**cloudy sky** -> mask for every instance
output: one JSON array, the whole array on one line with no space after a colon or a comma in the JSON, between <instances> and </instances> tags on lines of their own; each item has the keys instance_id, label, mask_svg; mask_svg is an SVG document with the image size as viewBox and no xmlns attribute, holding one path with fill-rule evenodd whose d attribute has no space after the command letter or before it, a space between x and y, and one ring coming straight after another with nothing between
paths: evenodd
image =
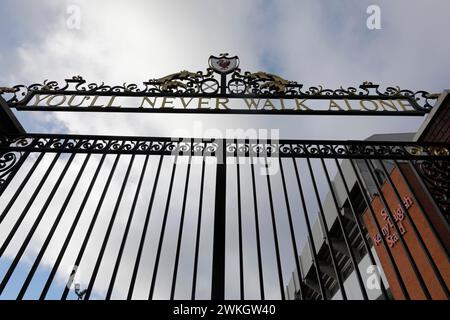
<instances>
[{"instance_id":1,"label":"cloudy sky","mask_svg":"<svg viewBox=\"0 0 450 320\"><path fill-rule=\"evenodd\" d=\"M182 70L205 71L209 55L226 52L239 56L242 71L266 71L308 86L319 85L330 88L357 86L364 81L371 81L384 87L397 85L402 88L439 92L450 87L450 46L444 31L450 28L448 17L450 2L445 0L413 1L409 0L383 1L349 0L273 1L263 0L235 1L111 1L3 0L0 4L2 37L0 43L0 86L35 83L48 79L59 81L80 74L89 82L104 82L112 85L127 82L138 83ZM378 117L244 116L155 115L85 114L22 112L15 112L28 132L58 132L157 136L198 135L213 136L226 136L226 129L277 129L281 138L318 139L364 139L375 133L398 132L415 132L423 121L422 117ZM366 27L367 6L377 4L381 10L381 30L371 30ZM73 28L71 21L74 7L80 14L79 28ZM5 220L4 228L16 220L20 210L16 209L9 220ZM0 206L4 209L11 192L6 193ZM36 242L34 251L27 252L26 257L33 257L40 244ZM74 163L80 167L83 158L76 156ZM133 169L132 180L138 180L137 169ZM125 174L125 165L119 163L120 172ZM51 253L43 262L51 265ZM71 262L67 261L61 269L70 268ZM65 279L62 272L59 281L64 284ZM103 294L105 289L103 284L98 292ZM92 167L100 160L94 157ZM52 158L44 158L44 163L49 163ZM34 208L37 215L39 205L35 204ZM3 275L6 267L0 264ZM114 159L108 157L107 162L112 163ZM124 177L119 175L117 185ZM135 160L142 164L143 157ZM14 296L16 287L10 289ZM286 278L291 271L285 270ZM157 158L149 161L156 164Z\"/></svg>"},{"instance_id":2,"label":"cloudy sky","mask_svg":"<svg viewBox=\"0 0 450 320\"><path fill-rule=\"evenodd\" d=\"M446 1L378 1L381 11L381 30L369 30L366 25L368 7L373 1L174 1L167 2L149 1L41 1L5 1L1 3L3 36L0 45L0 57L3 65L0 71L1 85L39 82L45 79L63 80L74 75L81 75L89 82L104 82L109 84L136 83L183 70L206 70L208 55L226 52L240 57L242 70L266 71L309 86L320 85L331 88L356 86L367 80L385 86L397 85L403 88L440 92L449 87L449 46L442 31L449 28L445 13L449 5ZM325 128L332 129L333 138L364 138L375 132L400 132L415 130L421 122L421 118L408 119L320 118L307 117L225 116L220 117L185 115L181 118L175 115L139 117L104 117L95 121L86 121L85 115L40 115L40 121L30 120L28 114L21 117L29 131L67 130L71 132L122 133L171 136L178 127L192 133L195 121L202 120L202 130L219 129L224 136L226 128L278 128L282 137L315 138L328 138L330 134ZM71 27L71 4L80 12L79 29ZM143 120L143 125L137 126L131 124ZM347 125L351 119L352 128Z\"/></svg>"}]
</instances>

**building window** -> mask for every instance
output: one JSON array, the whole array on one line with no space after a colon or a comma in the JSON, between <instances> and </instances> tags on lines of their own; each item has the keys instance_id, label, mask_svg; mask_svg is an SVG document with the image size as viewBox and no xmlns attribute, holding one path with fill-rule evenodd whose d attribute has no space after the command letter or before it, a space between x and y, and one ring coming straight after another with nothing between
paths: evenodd
<instances>
[{"instance_id":1,"label":"building window","mask_svg":"<svg viewBox=\"0 0 450 320\"><path fill-rule=\"evenodd\" d=\"M386 177L383 171L379 169L375 169L375 172L376 178L379 184L382 185L386 179Z\"/></svg>"}]
</instances>

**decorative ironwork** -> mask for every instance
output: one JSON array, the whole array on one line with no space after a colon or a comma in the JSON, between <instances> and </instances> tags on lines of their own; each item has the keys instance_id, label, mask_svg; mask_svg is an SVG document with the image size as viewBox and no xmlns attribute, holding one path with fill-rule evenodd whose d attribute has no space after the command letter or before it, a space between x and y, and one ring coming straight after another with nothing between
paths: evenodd
<instances>
[{"instance_id":1,"label":"decorative ironwork","mask_svg":"<svg viewBox=\"0 0 450 320\"><path fill-rule=\"evenodd\" d=\"M0 193L7 189L10 171L15 173L14 166L25 158L23 154L40 153L39 157L30 157L31 167L22 169L27 172L20 182L23 187L35 179L40 180L32 194L20 195L22 188L17 188L0 217L0 223L11 213L15 201L27 201L12 227L7 229L7 240L0 246L0 257L7 250L37 196L49 191L45 203L34 218L32 227L16 252L11 263L0 280L0 297L10 282L22 286L16 299L23 299L31 290L32 282L47 250L64 216L75 214L69 231L62 237L64 241L38 298L45 299L77 230L83 212L89 212L89 226L77 255L74 265L78 266L86 254L86 247L94 237L95 224L107 222L108 227L99 250L91 254L96 263L85 290L75 283L74 294L80 299L90 299L104 254L113 230L122 239L118 255L113 260L115 270L110 278L106 299L110 299L115 285L117 272L123 262L122 253L127 241L137 199L142 196L141 186L148 167L152 167L158 161L149 203L135 261L127 298L132 299L146 237L152 229L149 215L156 206L165 205L163 221L171 220L175 211L169 209L172 196L182 193L184 205L189 194L195 194L189 190L191 161L187 166L176 167L176 161L170 161L171 169L161 167L165 157L176 155L217 157L214 170L205 170L207 161L202 161L198 198L199 208L197 226L202 225L202 215L214 214L211 284L211 299L223 299L225 291L225 210L229 195L227 176L235 173L238 199L254 196L255 234L258 223L258 200L254 166L235 166L236 170L228 170L226 165L218 160L226 158L278 156L288 158L306 158L307 169L298 171L297 161L279 161L277 173L283 188L273 188L273 178L266 176L272 226L276 226L280 216L273 201L284 201L290 227L281 230L291 233L292 257L298 257L303 253L294 246L297 242L292 222L289 195L293 192L300 192L305 220L309 221L307 201L313 201L315 194L319 211L318 221L328 242L324 242L316 250L309 242L309 252L316 272L306 272L304 277L300 265L295 266L298 277L308 279L299 290L301 299L331 299L339 289L345 294L344 280L354 272L359 273L357 266L363 257L353 257L350 244L367 238L361 226L346 228L351 223L357 224L359 214L354 205L357 197L352 197L338 159L402 159L415 161L420 164L420 172L438 204L448 216L449 201L450 144L402 142L285 140L276 141L179 138L156 138L36 134L28 134L17 137L0 137ZM45 214L55 209L50 206L72 165L77 153L87 154L70 183L68 192L59 196L65 198L40 249L24 281L15 278L14 273L20 266L21 260ZM345 196L343 201L349 200L349 209L354 218L343 223L339 214L335 224L328 226L317 186L318 176L312 168L310 159L320 159L326 182L337 213L345 207L338 200L330 174L330 168L337 168L344 185ZM116 216L127 187L132 183L128 176L132 166L140 175L138 185L134 188L133 205L129 212L125 229L114 228ZM123 165L127 164L125 178L114 181L121 186L113 207L104 206L105 196L110 189L120 156L114 157L114 164L103 165L107 154L129 154L133 156L121 160ZM365 161L369 176L363 176L350 160L358 186L363 186L361 178L373 181L389 215L394 219L375 176L375 169L370 161ZM202 211L205 181L215 181L214 210ZM159 256L165 254L162 244L166 232L172 232L174 226L162 222L158 243L152 242ZM84 209L93 189L101 192L95 211ZM91 162L96 170L90 177L86 191L77 188ZM162 174L169 183L167 198L155 196ZM173 192L175 172L184 169L184 189ZM374 204L362 188L361 196L375 222ZM181 246L185 208L183 204L178 230L177 247ZM150 287L155 288L158 271L162 266L157 257ZM174 297L179 259L175 258L171 296ZM198 261L201 233L199 226L196 233L195 267ZM195 298L198 268L194 267L191 299ZM240 181L245 169L252 182L244 189ZM98 176L101 171L108 176L106 182L96 190ZM280 294L283 299L285 280L278 272ZM50 188L43 188L50 174L57 178ZM50 163L42 163L41 159L47 153L55 153ZM288 172L294 173L297 183L285 183ZM302 176L311 178L312 186L301 186ZM82 197L82 204L73 208L71 198ZM258 274L263 274L260 250L258 249ZM61 297L66 300L71 287L65 285ZM378 162L382 165L387 181L392 182L382 160ZM146 155L143 162L134 162L135 155ZM283 250L282 243L274 240L275 250ZM33 175L37 166L46 172L42 175ZM242 289L245 279L242 267L239 273ZM366 299L364 282L360 282L361 295ZM308 222L307 240L314 237ZM240 265L242 266L242 236L240 236ZM238 216L240 221L243 210L239 199ZM261 299L264 299L263 280L260 280ZM63 160L59 153L70 153L68 160ZM149 154L161 156L149 163ZM104 210L102 222L97 219L100 210ZM390 250L386 241L383 236L382 244L386 250ZM278 239L279 231L273 229L273 239ZM281 271L283 260L277 259L277 267ZM417 279L423 280L416 267L414 271ZM63 166L61 170L54 168L58 161ZM402 201L400 194L393 189L398 201ZM364 243L367 253L372 249L368 243ZM150 288L149 299L154 298L154 290ZM103 155L92 160L94 152ZM258 248L261 242L259 234L256 239ZM307 285L317 278L316 286ZM416 232L416 237L423 243L420 233ZM334 159L335 165L324 159ZM377 223L377 233L383 232ZM73 280L74 271L67 277ZM396 279L402 284L400 274ZM371 256L371 263L378 264ZM359 231L349 233L350 229ZM430 257L429 251L423 251ZM393 266L397 262L392 258Z\"/></svg>"},{"instance_id":2,"label":"decorative ironwork","mask_svg":"<svg viewBox=\"0 0 450 320\"><path fill-rule=\"evenodd\" d=\"M280 214L275 212L274 200L284 198L274 193L283 191L289 228L292 247L292 255L296 261L296 273L301 281L295 296L301 299L330 299L338 289L346 300L344 281L352 272L356 273L363 299L369 299L358 266L361 258L355 258L350 244L361 238L373 266L378 264L370 254L371 249L359 224L358 213L338 159L349 159L359 187L364 187L353 159L367 159L412 160L418 163L419 173L448 220L450 205L450 143L310 140L255 140L102 136L42 134L0 136L0 196L19 170L28 170L20 183L24 187L34 176L34 170L39 166L46 171L30 196L24 195L27 204L22 209L0 248L0 258L10 247L10 243L19 229L38 195L45 193L42 189L50 175L58 176L13 260L0 280L0 296L9 283L18 284L13 275L43 218L48 210L55 210L50 205L61 186L76 154L86 154L61 207L16 298L23 300L64 215L74 215L71 198L82 195L82 201L40 295L40 299L45 299L83 213L92 190L101 190L101 195L91 220L75 262L76 267L82 261L100 210L108 226L87 288L82 290L79 284L75 284L75 294L80 300L90 298L115 222L129 179L130 169L140 167L140 175L116 260L106 296L107 300L111 298L137 201L142 193L140 188L149 165L149 155L160 155L158 162L127 298L132 298L147 233L152 210L164 203L153 204L161 171L171 173L166 197L158 197L166 202L148 299L153 298L166 230L166 221L171 221L170 205L176 170L184 170L173 161L171 172L161 168L165 156L182 155L217 158L215 170L205 170L206 161L202 162L198 203L198 215L191 298L196 299L197 274L202 218L204 181L215 181L213 232L211 298L216 300L225 298L225 238L227 191L227 176L234 173L223 162L226 158L255 157L306 158L309 174L304 170L298 171L297 161L279 161L279 174L283 188L273 188L267 165L266 176L281 299L285 298L281 253L285 252L278 241L277 220ZM59 95L114 96L149 97L205 97L305 99L352 99L356 100L385 99L401 99L409 101L417 114L421 115L429 111L437 95L421 91L415 92L394 87L381 90L378 85L366 81L358 87L326 89L320 86L305 88L300 84L266 72L240 72L238 58L223 54L217 57L211 55L207 72L182 71L144 82L143 87L132 83L114 86L86 82L81 76L76 76L59 85L55 80L28 86L0 87L0 94L9 95L8 103L10 107L23 108L37 94L55 97ZM289 198L290 191L295 184L286 184L285 172L294 172L301 198L308 240L314 239L310 226L307 203L314 198L303 194L315 195L319 211L318 219L326 242L316 250L314 241L308 241L312 265L317 271L304 274L298 260L303 251L297 250ZM240 299L244 299L243 249L241 219L241 197L253 195L255 220L260 296L264 301L263 270L260 248L258 201L254 167L235 166L238 202L240 273ZM353 217L344 223L339 213L336 218L338 222L328 227L310 159L320 159L328 188L337 212L344 209L334 189L326 159L333 159L343 183L350 210ZM186 171L170 300L174 299L187 196L195 192L189 191L191 166L189 161ZM121 154L130 154L127 167L113 210L108 213L104 203L105 196L110 189ZM77 187L90 163L95 163L96 169L84 194ZM385 200L370 161L365 161L370 176L392 220L393 216ZM23 200L19 186L0 216L0 225L16 202ZM241 172L247 170L252 183L241 193ZM400 204L402 200L382 162L378 160ZM412 223L420 245L431 262L432 258L420 234ZM376 221L371 201L363 190L361 195L372 217ZM108 172L108 177L103 187L98 188L97 178L100 172ZM429 293L414 261L413 270L425 293ZM70 154L69 160L63 160L62 171L54 169L62 153ZM305 175L311 178L312 188L303 189L301 176ZM114 164L103 167L106 154L116 154ZM396 276L405 298L409 296L399 272ZM40 162L46 153L53 153L52 161L48 164ZM252 110L230 110L225 107L218 111L263 112L272 110ZM348 233L350 220L357 224L358 232ZM135 155L145 155L143 164L134 163ZM70 286L65 286L61 299L67 299ZM28 160L34 163L29 169L20 167ZM91 154L102 154L101 159L91 159ZM439 269L433 268L438 279L442 278ZM30 153L40 153L38 157L27 158ZM289 162L293 171L282 169ZM390 256L394 269L398 270L395 260ZM389 298L382 284L383 297ZM389 250L383 236L383 245ZM408 249L409 260L413 261ZM377 223L378 233L382 232Z\"/></svg>"},{"instance_id":3,"label":"decorative ironwork","mask_svg":"<svg viewBox=\"0 0 450 320\"><path fill-rule=\"evenodd\" d=\"M444 156L449 156L450 154L448 149L444 147L436 146L419 146L421 147L416 147L412 149L411 148L411 153L416 154L421 154L425 152L426 153L431 155Z\"/></svg>"},{"instance_id":4,"label":"decorative ironwork","mask_svg":"<svg viewBox=\"0 0 450 320\"><path fill-rule=\"evenodd\" d=\"M17 91L17 89L16 88L6 87L0 87L0 94L7 93L13 93Z\"/></svg>"},{"instance_id":5,"label":"decorative ironwork","mask_svg":"<svg viewBox=\"0 0 450 320\"><path fill-rule=\"evenodd\" d=\"M264 72L260 71L255 73L247 72L243 74L239 72L235 72L232 76L232 80L234 84L238 83L244 85L246 89L243 93L264 94L303 94L300 90L302 86L293 81L289 81L284 79L279 76Z\"/></svg>"},{"instance_id":6,"label":"decorative ironwork","mask_svg":"<svg viewBox=\"0 0 450 320\"><path fill-rule=\"evenodd\" d=\"M22 153L14 152L3 152L5 153L0 152L0 188L6 183L9 176L13 171L19 160L22 155Z\"/></svg>"},{"instance_id":7,"label":"decorative ironwork","mask_svg":"<svg viewBox=\"0 0 450 320\"><path fill-rule=\"evenodd\" d=\"M186 139L156 138L137 138L119 137L97 136L54 135L28 135L6 138L0 150L5 149L14 151L47 152L63 152L116 153L153 154L183 154L206 155L214 155L218 148L218 143L212 139Z\"/></svg>"},{"instance_id":8,"label":"decorative ironwork","mask_svg":"<svg viewBox=\"0 0 450 320\"><path fill-rule=\"evenodd\" d=\"M439 157L448 158L449 154L450 146L446 145L438 145L420 146L413 143L383 142L374 143L341 141L297 141L281 140L277 143L251 142L240 143L232 142L227 142L226 147L227 154L230 156L240 155L238 156L253 156L264 155L284 157L341 158L365 158L370 159L385 158L398 159Z\"/></svg>"},{"instance_id":9,"label":"decorative ironwork","mask_svg":"<svg viewBox=\"0 0 450 320\"><path fill-rule=\"evenodd\" d=\"M159 96L163 95L184 97L185 96L193 96L228 97L232 98L247 97L280 98L337 99L407 99L416 110L426 112L433 106L438 96L422 90L418 91L406 90L396 86L390 86L382 90L378 84L367 81L357 87L329 89L319 85L307 87L294 81L287 80L277 75L264 72L243 72L238 68L239 62L238 57L228 57L226 53L218 57L210 56L210 67L205 71L191 72L185 70L159 78L143 82L143 86L133 83L112 86L104 84L89 83L79 75L65 80L64 84L60 84L56 81L46 80L42 83L35 83L28 86L22 85L0 88L0 94L5 94L6 101L12 106L19 105L23 106L30 101L34 94L54 94L79 95L83 94L98 95L140 96ZM223 69L220 69L219 63L222 63Z\"/></svg>"},{"instance_id":10,"label":"decorative ironwork","mask_svg":"<svg viewBox=\"0 0 450 320\"><path fill-rule=\"evenodd\" d=\"M166 93L171 93L175 92L182 93L198 93L202 92L205 87L204 85L206 81L214 81L211 70L208 70L206 74L199 72L194 73L184 70L183 71L176 73L157 79L150 80L147 82L143 82L146 87L145 92Z\"/></svg>"},{"instance_id":11,"label":"decorative ironwork","mask_svg":"<svg viewBox=\"0 0 450 320\"><path fill-rule=\"evenodd\" d=\"M437 204L440 208L444 214L448 221L450 221L450 161L433 161L425 160L417 163L418 170L434 198Z\"/></svg>"},{"instance_id":12,"label":"decorative ironwork","mask_svg":"<svg viewBox=\"0 0 450 320\"><path fill-rule=\"evenodd\" d=\"M30 134L25 136L13 137L5 137L0 150L40 152L40 151L51 152L127 153L142 154L181 154L210 155L223 154L228 157L245 156L311 157L324 158L356 158L377 159L381 158L398 159L449 159L450 146L446 144L418 144L410 142L368 142L321 140L323 141L301 140L259 141L248 140L239 141L220 139L163 138L100 136L62 135Z\"/></svg>"},{"instance_id":13,"label":"decorative ironwork","mask_svg":"<svg viewBox=\"0 0 450 320\"><path fill-rule=\"evenodd\" d=\"M0 192L6 185L9 177L14 171L24 153L20 151L9 150L9 147L11 140L3 135L0 139ZM24 146L22 142L16 141L17 146Z\"/></svg>"}]
</instances>

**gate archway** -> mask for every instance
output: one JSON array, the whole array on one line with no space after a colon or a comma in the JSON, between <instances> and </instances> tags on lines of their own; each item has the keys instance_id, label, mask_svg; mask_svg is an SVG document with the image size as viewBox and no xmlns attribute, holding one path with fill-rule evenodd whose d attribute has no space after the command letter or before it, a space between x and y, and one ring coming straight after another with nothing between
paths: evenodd
<instances>
[{"instance_id":1,"label":"gate archway","mask_svg":"<svg viewBox=\"0 0 450 320\"><path fill-rule=\"evenodd\" d=\"M69 78L62 87L55 82L1 89L8 99L2 101L2 112L8 117L3 129L0 147L1 268L0 297L24 299L82 298L131 299L363 299L428 299L448 297L448 204L437 186L448 186L449 143L422 142L307 140L173 138L46 134L25 133L9 109L43 111L200 113L224 114L347 115L397 115L422 116L430 112L435 95L392 88L380 91L379 86L367 82L356 88L331 90L318 87L303 89L302 85L265 72L240 72L238 57L210 56L210 67L205 73L185 71L145 82L142 88L135 85L112 86L88 84L80 77ZM134 99L133 106L122 107L123 99ZM230 106L233 99L239 99L243 108Z\"/></svg>"}]
</instances>

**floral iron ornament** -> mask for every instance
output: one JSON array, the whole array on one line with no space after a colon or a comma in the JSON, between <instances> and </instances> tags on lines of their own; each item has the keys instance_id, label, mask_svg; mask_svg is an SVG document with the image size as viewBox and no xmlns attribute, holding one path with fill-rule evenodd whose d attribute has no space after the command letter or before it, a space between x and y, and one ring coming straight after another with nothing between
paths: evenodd
<instances>
[{"instance_id":1,"label":"floral iron ornament","mask_svg":"<svg viewBox=\"0 0 450 320\"><path fill-rule=\"evenodd\" d=\"M0 87L0 92L10 106L26 105L35 94L94 95L147 96L161 96L165 95L179 97L197 96L236 98L247 98L322 99L404 99L410 101L415 109L422 112L429 112L437 99L438 95L423 91L404 90L399 87L388 87L383 90L378 84L366 81L357 87L352 87L333 89L328 89L321 86L313 86L307 87L294 81L287 80L277 75L261 71L255 72L242 72L239 66L239 57L228 57L228 54L223 54L218 57L211 55L206 72L193 72L185 70L159 78L146 81L140 86L134 83L126 83L114 86L103 83L89 83L80 76L74 76L61 85L56 81L46 80L42 83L37 83L29 85L18 85L11 87Z\"/></svg>"}]
</instances>

